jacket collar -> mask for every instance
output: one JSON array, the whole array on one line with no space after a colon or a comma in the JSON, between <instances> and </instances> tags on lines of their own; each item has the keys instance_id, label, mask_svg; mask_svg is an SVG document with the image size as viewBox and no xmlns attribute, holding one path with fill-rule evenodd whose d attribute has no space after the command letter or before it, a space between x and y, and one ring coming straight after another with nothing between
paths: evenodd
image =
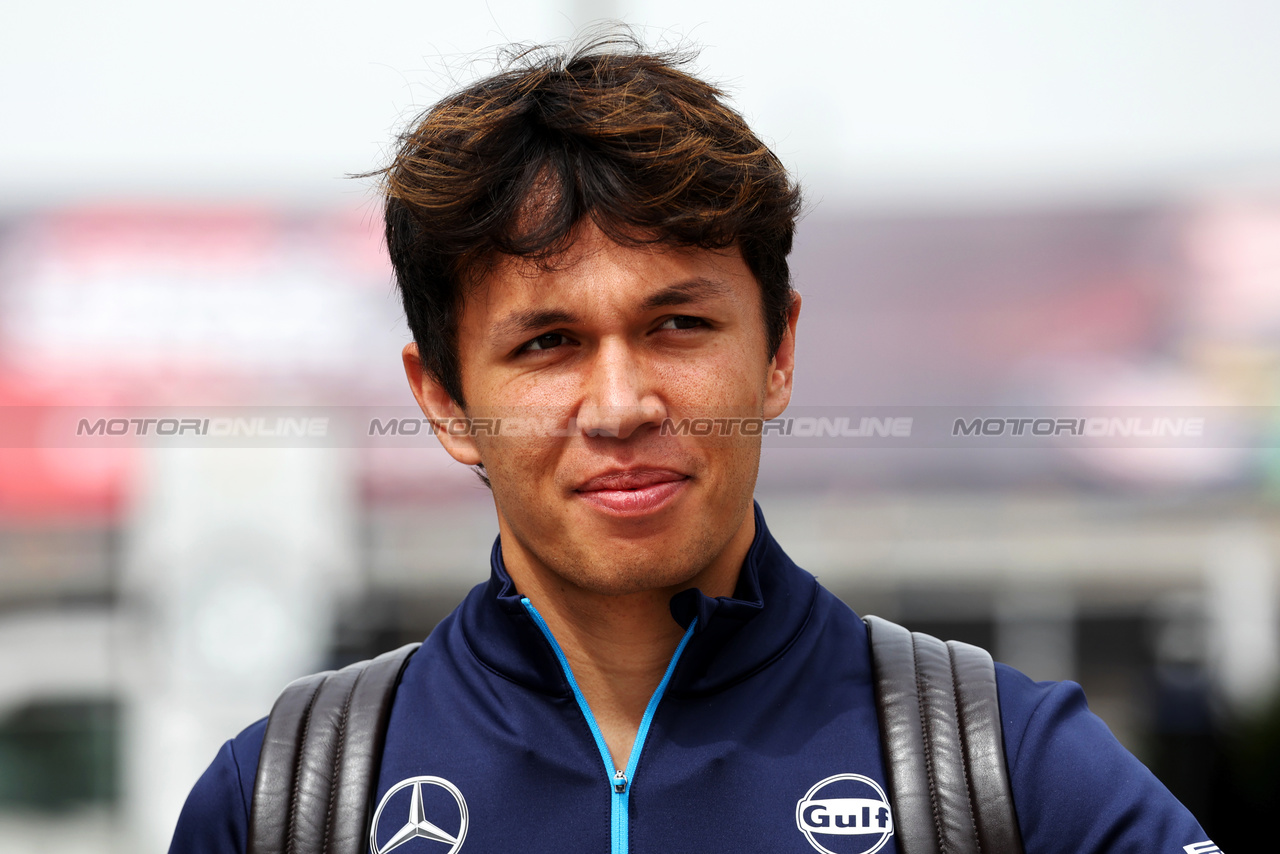
<instances>
[{"instance_id":1,"label":"jacket collar","mask_svg":"<svg viewBox=\"0 0 1280 854\"><path fill-rule=\"evenodd\" d=\"M712 598L693 588L673 596L670 606L673 617L685 629L697 617L698 624L667 689L670 695L697 695L721 690L765 668L787 650L806 625L816 597L817 580L792 562L768 531L759 504L754 505L755 536L745 558L733 596ZM488 582L475 588L462 604L452 630L459 631L478 661L502 676L535 690L564 697L571 693L556 656L522 604L521 597L504 566L499 537L491 550L491 575Z\"/></svg>"}]
</instances>

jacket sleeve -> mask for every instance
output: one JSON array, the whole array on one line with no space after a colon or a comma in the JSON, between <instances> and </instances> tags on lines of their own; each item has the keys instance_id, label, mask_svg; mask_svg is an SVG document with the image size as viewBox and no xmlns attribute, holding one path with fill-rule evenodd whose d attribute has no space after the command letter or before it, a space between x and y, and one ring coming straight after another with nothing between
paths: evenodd
<instances>
[{"instance_id":1,"label":"jacket sleeve","mask_svg":"<svg viewBox=\"0 0 1280 854\"><path fill-rule=\"evenodd\" d=\"M248 835L249 810L257 764L265 729L265 720L256 723L222 746L215 758L193 787L182 809L169 850L169 854L245 854Z\"/></svg>"},{"instance_id":2,"label":"jacket sleeve","mask_svg":"<svg viewBox=\"0 0 1280 854\"><path fill-rule=\"evenodd\" d=\"M1102 720L1089 711L1082 689L1074 682L1036 683L1017 671L999 664L997 671L1006 751L1017 814L1027 854L1120 854L1124 852L1152 852L1156 854L1183 854L1187 850L1217 851L1193 816L1138 759L1118 742Z\"/></svg>"}]
</instances>

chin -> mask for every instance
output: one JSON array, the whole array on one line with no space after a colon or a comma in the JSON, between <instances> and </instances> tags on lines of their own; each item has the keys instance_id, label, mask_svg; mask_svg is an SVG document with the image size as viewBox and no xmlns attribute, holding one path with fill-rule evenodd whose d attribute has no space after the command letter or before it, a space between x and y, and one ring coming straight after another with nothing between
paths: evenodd
<instances>
[{"instance_id":1,"label":"chin","mask_svg":"<svg viewBox=\"0 0 1280 854\"><path fill-rule=\"evenodd\" d=\"M678 589L687 586L697 578L700 568L695 566L675 566L670 562L654 562L652 555L643 560L604 559L597 565L578 565L572 574L565 573L567 579L577 586L596 594L611 596L624 596L647 592Z\"/></svg>"},{"instance_id":2,"label":"chin","mask_svg":"<svg viewBox=\"0 0 1280 854\"><path fill-rule=\"evenodd\" d=\"M561 563L561 574L579 587L606 595L624 595L657 590L672 590L689 586L714 560L724 546L705 532L668 530L659 537L649 537L633 540L602 539L589 543L579 543L574 557Z\"/></svg>"}]
</instances>

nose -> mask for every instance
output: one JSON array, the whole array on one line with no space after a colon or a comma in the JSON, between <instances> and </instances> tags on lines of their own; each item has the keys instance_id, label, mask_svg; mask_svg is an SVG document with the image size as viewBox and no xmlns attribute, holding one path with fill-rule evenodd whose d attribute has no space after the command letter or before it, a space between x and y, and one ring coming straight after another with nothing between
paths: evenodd
<instances>
[{"instance_id":1,"label":"nose","mask_svg":"<svg viewBox=\"0 0 1280 854\"><path fill-rule=\"evenodd\" d=\"M601 343L591 364L577 418L578 429L586 436L626 439L645 425L659 425L667 413L661 397L657 394L647 370L627 342L607 339Z\"/></svg>"}]
</instances>

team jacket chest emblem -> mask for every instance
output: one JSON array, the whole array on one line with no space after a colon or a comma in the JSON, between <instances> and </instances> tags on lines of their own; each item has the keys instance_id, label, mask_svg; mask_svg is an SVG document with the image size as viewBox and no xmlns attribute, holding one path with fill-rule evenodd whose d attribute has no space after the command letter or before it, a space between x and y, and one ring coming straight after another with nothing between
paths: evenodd
<instances>
[{"instance_id":1,"label":"team jacket chest emblem","mask_svg":"<svg viewBox=\"0 0 1280 854\"><path fill-rule=\"evenodd\" d=\"M825 854L873 854L882 848L894 832L892 814L888 800L882 788L873 779L860 775L848 773L830 776L818 782L796 803L796 825L814 849Z\"/></svg>"},{"instance_id":2,"label":"team jacket chest emblem","mask_svg":"<svg viewBox=\"0 0 1280 854\"><path fill-rule=\"evenodd\" d=\"M450 781L434 776L418 776L403 780L391 787L382 798L374 814L370 831L369 845L371 854L388 854L395 850L405 854L455 854L462 848L469 822L466 801L459 789ZM415 840L423 840L415 845L406 845Z\"/></svg>"}]
</instances>

